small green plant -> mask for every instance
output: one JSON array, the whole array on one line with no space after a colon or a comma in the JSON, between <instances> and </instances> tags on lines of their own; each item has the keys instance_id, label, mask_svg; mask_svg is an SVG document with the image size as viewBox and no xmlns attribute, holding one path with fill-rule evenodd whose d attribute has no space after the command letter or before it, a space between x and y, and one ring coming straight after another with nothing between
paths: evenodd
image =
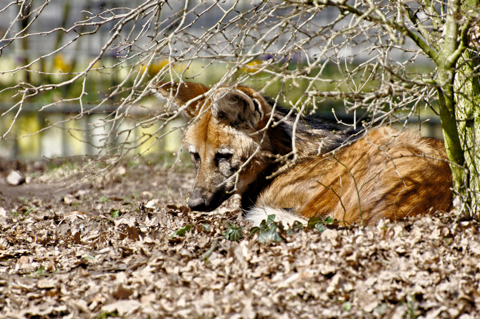
<instances>
[{"instance_id":1,"label":"small green plant","mask_svg":"<svg viewBox=\"0 0 480 319\"><path fill-rule=\"evenodd\" d=\"M118 312L116 311L112 311L114 312L104 312L97 318L101 319L105 319L111 317L118 318L119 316Z\"/></svg>"},{"instance_id":2,"label":"small green plant","mask_svg":"<svg viewBox=\"0 0 480 319\"><path fill-rule=\"evenodd\" d=\"M18 218L23 217L21 218L28 216L35 208L33 207L31 207L27 209L24 208L18 211L14 211L10 212L10 216Z\"/></svg>"},{"instance_id":3,"label":"small green plant","mask_svg":"<svg viewBox=\"0 0 480 319\"><path fill-rule=\"evenodd\" d=\"M352 306L350 302L349 301L345 301L347 302L344 302L342 306L343 306L344 311L348 311L347 312L351 310Z\"/></svg>"},{"instance_id":4,"label":"small green plant","mask_svg":"<svg viewBox=\"0 0 480 319\"><path fill-rule=\"evenodd\" d=\"M221 234L224 235L226 240L238 241L238 240L242 239L243 236L242 235L243 228L238 226L234 224L231 224L227 230Z\"/></svg>"},{"instance_id":5,"label":"small green plant","mask_svg":"<svg viewBox=\"0 0 480 319\"><path fill-rule=\"evenodd\" d=\"M109 201L111 200L104 195L102 195L99 200L99 202L104 203L108 201Z\"/></svg>"},{"instance_id":6,"label":"small green plant","mask_svg":"<svg viewBox=\"0 0 480 319\"><path fill-rule=\"evenodd\" d=\"M110 214L112 218L116 218L120 216L120 211L118 210L113 210L112 208L112 212L111 210Z\"/></svg>"},{"instance_id":7,"label":"small green plant","mask_svg":"<svg viewBox=\"0 0 480 319\"><path fill-rule=\"evenodd\" d=\"M22 202L26 204L28 201L28 199L24 197L19 197L19 200L23 201Z\"/></svg>"},{"instance_id":8,"label":"small green plant","mask_svg":"<svg viewBox=\"0 0 480 319\"><path fill-rule=\"evenodd\" d=\"M417 318L417 306L415 302L415 297L409 292L407 292L406 300L407 308L407 312L406 317L412 319Z\"/></svg>"},{"instance_id":9,"label":"small green plant","mask_svg":"<svg viewBox=\"0 0 480 319\"><path fill-rule=\"evenodd\" d=\"M311 217L308 222L307 227L310 229L316 228L321 234L324 230L325 232L325 226L333 224L335 222L334 219L330 216L329 216L325 218L325 219L321 217Z\"/></svg>"},{"instance_id":10,"label":"small green plant","mask_svg":"<svg viewBox=\"0 0 480 319\"><path fill-rule=\"evenodd\" d=\"M177 230L170 236L170 240L177 236L180 237L184 237L186 233L190 231L193 227L193 225L186 225L181 228Z\"/></svg>"},{"instance_id":11,"label":"small green plant","mask_svg":"<svg viewBox=\"0 0 480 319\"><path fill-rule=\"evenodd\" d=\"M32 212L35 208L33 207L28 208L26 211L23 212L23 216L26 216L30 214L30 212Z\"/></svg>"},{"instance_id":12,"label":"small green plant","mask_svg":"<svg viewBox=\"0 0 480 319\"><path fill-rule=\"evenodd\" d=\"M41 266L35 271L34 271L33 275L37 277L40 277L44 275L45 273L45 268L43 265Z\"/></svg>"},{"instance_id":13,"label":"small green plant","mask_svg":"<svg viewBox=\"0 0 480 319\"><path fill-rule=\"evenodd\" d=\"M253 227L250 231L251 235L258 233L258 241L262 243L269 241L279 242L285 239L278 233L284 231L282 226L275 222L275 215L273 214L268 216L266 220L262 220L261 224L257 227Z\"/></svg>"}]
</instances>

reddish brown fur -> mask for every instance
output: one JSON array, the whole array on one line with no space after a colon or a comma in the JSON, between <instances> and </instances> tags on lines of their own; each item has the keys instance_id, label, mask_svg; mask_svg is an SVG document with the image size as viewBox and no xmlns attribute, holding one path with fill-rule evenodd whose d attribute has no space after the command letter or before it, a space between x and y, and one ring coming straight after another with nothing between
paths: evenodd
<instances>
[{"instance_id":1,"label":"reddish brown fur","mask_svg":"<svg viewBox=\"0 0 480 319\"><path fill-rule=\"evenodd\" d=\"M397 133L392 129L384 127L371 132L365 137L335 154L322 157L317 156L307 160L275 179L268 189L263 192L257 204L281 208L289 207L305 218L316 216L331 216L335 219L351 223L360 221L360 210L365 224L372 224L383 218L394 220L431 213L440 210L446 211L450 209L452 194L450 188L452 177L446 158L446 154L442 142L431 139L422 139L414 133L404 133L392 140L392 136ZM349 167L349 171L344 166Z\"/></svg>"},{"instance_id":2,"label":"reddish brown fur","mask_svg":"<svg viewBox=\"0 0 480 319\"><path fill-rule=\"evenodd\" d=\"M242 205L245 210L268 208L290 213L303 219L315 216L331 216L336 219L350 224L359 222L362 216L365 224L373 224L383 217L391 220L449 210L451 206L452 196L451 188L452 178L443 143L437 140L419 137L416 133L408 132L399 133L391 128L385 127L370 131L355 142L327 155L323 154L336 148L337 139L347 140L349 136L321 127L313 132L305 129L297 132L296 147L299 160L295 165L277 176L272 181L265 178L281 167L274 160L275 156L288 154L292 149L288 135L289 125L271 127L262 134L256 133L266 126L273 111L271 106L255 91L246 87L222 88L209 99L202 98L185 109L184 115L191 119L200 114L186 132L184 141L185 147L198 157L196 182L189 205L202 210L214 209L229 196L228 191L234 188L233 179L228 179L249 157L253 156L250 163L240 173L236 191L243 196ZM207 93L208 89L200 84L182 84L179 88L168 83L160 83L158 91L162 97L172 98L179 108L198 96ZM219 151L232 153L231 158L221 164L215 159ZM318 156L319 140L324 141L326 146ZM282 117L273 114L277 121ZM254 154L259 145L261 150Z\"/></svg>"}]
</instances>

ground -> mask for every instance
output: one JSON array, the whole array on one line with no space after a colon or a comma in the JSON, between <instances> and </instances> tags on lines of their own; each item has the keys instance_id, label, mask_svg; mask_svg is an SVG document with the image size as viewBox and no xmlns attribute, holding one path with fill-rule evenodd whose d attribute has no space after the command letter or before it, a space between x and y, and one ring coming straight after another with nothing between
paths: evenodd
<instances>
[{"instance_id":1,"label":"ground","mask_svg":"<svg viewBox=\"0 0 480 319\"><path fill-rule=\"evenodd\" d=\"M103 174L101 165L93 166L98 174L85 179L81 169L85 163L0 162L0 318L104 318L111 317L134 318L355 318L479 318L480 248L478 221L461 219L453 213L394 223L382 221L374 227L363 228L321 223L311 229L298 227L286 231L271 223L255 233L251 226L243 221L235 198L212 213L192 212L185 204L194 176L192 169L183 162L173 168L163 162L137 160L123 163ZM9 187L4 178L13 167L27 175L27 184Z\"/></svg>"}]
</instances>

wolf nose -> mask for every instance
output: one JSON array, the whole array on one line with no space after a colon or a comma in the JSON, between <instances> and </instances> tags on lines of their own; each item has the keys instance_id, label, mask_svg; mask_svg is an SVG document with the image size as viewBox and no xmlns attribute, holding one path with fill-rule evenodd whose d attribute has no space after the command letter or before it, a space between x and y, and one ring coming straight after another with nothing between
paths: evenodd
<instances>
[{"instance_id":1,"label":"wolf nose","mask_svg":"<svg viewBox=\"0 0 480 319\"><path fill-rule=\"evenodd\" d=\"M205 201L203 197L199 196L191 196L188 201L188 205L192 210L197 211L205 211L206 207Z\"/></svg>"}]
</instances>

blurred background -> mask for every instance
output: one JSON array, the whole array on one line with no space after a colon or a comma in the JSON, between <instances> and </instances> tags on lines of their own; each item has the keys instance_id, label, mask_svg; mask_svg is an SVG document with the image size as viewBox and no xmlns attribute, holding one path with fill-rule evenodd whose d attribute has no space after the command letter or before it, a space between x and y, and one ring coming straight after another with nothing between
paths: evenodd
<instances>
[{"instance_id":1,"label":"blurred background","mask_svg":"<svg viewBox=\"0 0 480 319\"><path fill-rule=\"evenodd\" d=\"M180 1L102 0L25 1L21 2L0 0L0 157L12 159L33 159L78 156L135 155L163 155L178 152L185 123L180 117L162 115L164 110L149 92L149 84L159 80L192 81L212 86L218 83L237 83L250 86L273 98L277 98L282 105L299 109L306 104L306 114L314 113L329 121L338 121L352 125L361 120L372 119L379 114L399 127L404 127L406 120L413 129L421 129L424 135L442 138L439 120L430 109L429 92L421 99L408 101L408 95L397 94L407 102L393 106L385 101L377 102L375 114L365 102L362 109L357 104L367 93L378 92L393 79L385 79L385 72L377 76L375 66L370 61L378 56L365 34L344 34L329 42L332 30L343 30L351 21L336 21L338 14L329 9L298 13L298 17L292 17L292 9L266 4L260 1L205 1L201 3ZM387 60L401 66L405 74L429 74L435 68L407 42L402 49L390 48ZM355 45L344 43L348 39L358 39ZM351 84L362 83L361 89Z\"/></svg>"}]
</instances>

